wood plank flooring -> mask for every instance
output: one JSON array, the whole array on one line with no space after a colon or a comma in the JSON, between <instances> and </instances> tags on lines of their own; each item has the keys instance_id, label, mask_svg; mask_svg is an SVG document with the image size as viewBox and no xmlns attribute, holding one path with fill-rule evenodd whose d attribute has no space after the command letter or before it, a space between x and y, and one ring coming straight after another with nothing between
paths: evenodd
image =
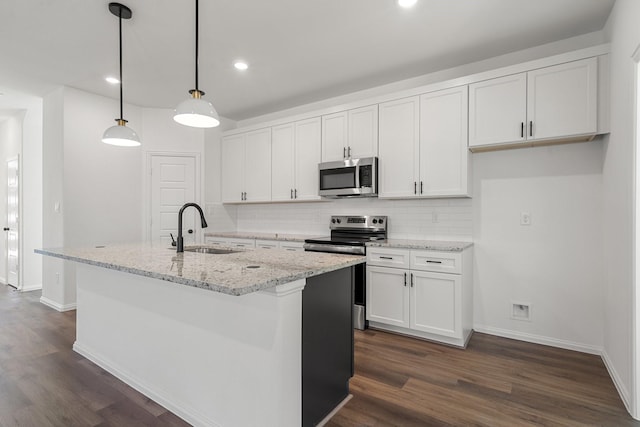
<instances>
[{"instance_id":1,"label":"wood plank flooring","mask_svg":"<svg viewBox=\"0 0 640 427\"><path fill-rule=\"evenodd\" d=\"M349 426L640 426L627 413L599 357L475 333L466 351L376 331L356 331L356 375L351 381L351 390L354 396L328 423L328 427ZM73 351L72 346L75 336L75 312L59 313L41 304L39 292L21 293L0 285L0 427L143 426L188 426L185 422Z\"/></svg>"}]
</instances>

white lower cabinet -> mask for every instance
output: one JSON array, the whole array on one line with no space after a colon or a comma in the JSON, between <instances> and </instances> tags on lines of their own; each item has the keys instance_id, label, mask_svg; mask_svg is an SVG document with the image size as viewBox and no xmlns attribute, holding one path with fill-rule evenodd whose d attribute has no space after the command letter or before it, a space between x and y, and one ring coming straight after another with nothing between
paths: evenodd
<instances>
[{"instance_id":1,"label":"white lower cabinet","mask_svg":"<svg viewBox=\"0 0 640 427\"><path fill-rule=\"evenodd\" d=\"M366 302L367 318L371 327L437 341L461 347L465 347L472 332L472 292L471 249L468 248L461 252L448 252L402 249L370 248L367 257L367 287Z\"/></svg>"},{"instance_id":2,"label":"white lower cabinet","mask_svg":"<svg viewBox=\"0 0 640 427\"><path fill-rule=\"evenodd\" d=\"M236 238L216 237L209 236L205 238L205 243L209 245L218 245L231 247L246 248L253 248L256 246L255 239Z\"/></svg>"}]
</instances>

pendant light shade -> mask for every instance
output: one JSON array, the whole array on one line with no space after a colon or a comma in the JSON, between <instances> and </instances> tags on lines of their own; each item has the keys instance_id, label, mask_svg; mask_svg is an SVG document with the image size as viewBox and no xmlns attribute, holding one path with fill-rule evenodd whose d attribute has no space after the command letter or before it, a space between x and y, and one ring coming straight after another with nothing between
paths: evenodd
<instances>
[{"instance_id":1,"label":"pendant light shade","mask_svg":"<svg viewBox=\"0 0 640 427\"><path fill-rule=\"evenodd\" d=\"M211 102L207 101L201 98L205 93L198 89L199 42L199 35L198 31L199 25L199 0L195 0L195 89L190 90L191 97L178 105L174 113L174 120L183 125L199 128L209 128L218 126L220 123L218 115Z\"/></svg>"},{"instance_id":2,"label":"pendant light shade","mask_svg":"<svg viewBox=\"0 0 640 427\"><path fill-rule=\"evenodd\" d=\"M141 145L139 137L136 132L126 126L127 121L123 117L123 107L122 50L122 19L131 19L132 13L128 7L118 3L109 3L109 9L112 14L118 17L119 23L119 57L120 87L120 118L115 119L117 125L108 128L104 133L102 138L102 142L107 144L119 146L132 147Z\"/></svg>"}]
</instances>

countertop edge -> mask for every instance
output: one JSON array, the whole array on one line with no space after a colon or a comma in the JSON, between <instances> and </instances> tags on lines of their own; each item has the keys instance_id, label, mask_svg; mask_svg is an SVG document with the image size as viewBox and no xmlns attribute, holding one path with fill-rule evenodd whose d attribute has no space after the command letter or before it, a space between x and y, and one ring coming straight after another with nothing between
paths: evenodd
<instances>
[{"instance_id":1,"label":"countertop edge","mask_svg":"<svg viewBox=\"0 0 640 427\"><path fill-rule=\"evenodd\" d=\"M192 279L187 279L180 277L156 272L118 265L75 256L48 251L45 249L35 249L34 252L38 254L81 263L100 267L127 273L161 280L203 289L234 296L240 296L256 292L273 288L280 285L307 278L359 264L362 263L357 261L348 261L326 268L313 269L309 271L296 273L273 280L269 280L257 283L252 286L248 286L240 288L230 288Z\"/></svg>"}]
</instances>

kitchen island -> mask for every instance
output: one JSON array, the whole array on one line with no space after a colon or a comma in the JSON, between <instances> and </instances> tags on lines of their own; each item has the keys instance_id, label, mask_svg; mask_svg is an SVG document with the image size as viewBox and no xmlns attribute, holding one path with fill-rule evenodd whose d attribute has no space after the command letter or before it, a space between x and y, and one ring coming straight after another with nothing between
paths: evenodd
<instances>
[{"instance_id":1,"label":"kitchen island","mask_svg":"<svg viewBox=\"0 0 640 427\"><path fill-rule=\"evenodd\" d=\"M365 261L365 257L277 250L246 250L228 254L178 253L165 247L132 245L77 249L44 249L35 252L77 262L77 334L73 349L195 426L295 426L315 424L344 398L352 371L353 334L351 326L352 289L352 267Z\"/></svg>"}]
</instances>

